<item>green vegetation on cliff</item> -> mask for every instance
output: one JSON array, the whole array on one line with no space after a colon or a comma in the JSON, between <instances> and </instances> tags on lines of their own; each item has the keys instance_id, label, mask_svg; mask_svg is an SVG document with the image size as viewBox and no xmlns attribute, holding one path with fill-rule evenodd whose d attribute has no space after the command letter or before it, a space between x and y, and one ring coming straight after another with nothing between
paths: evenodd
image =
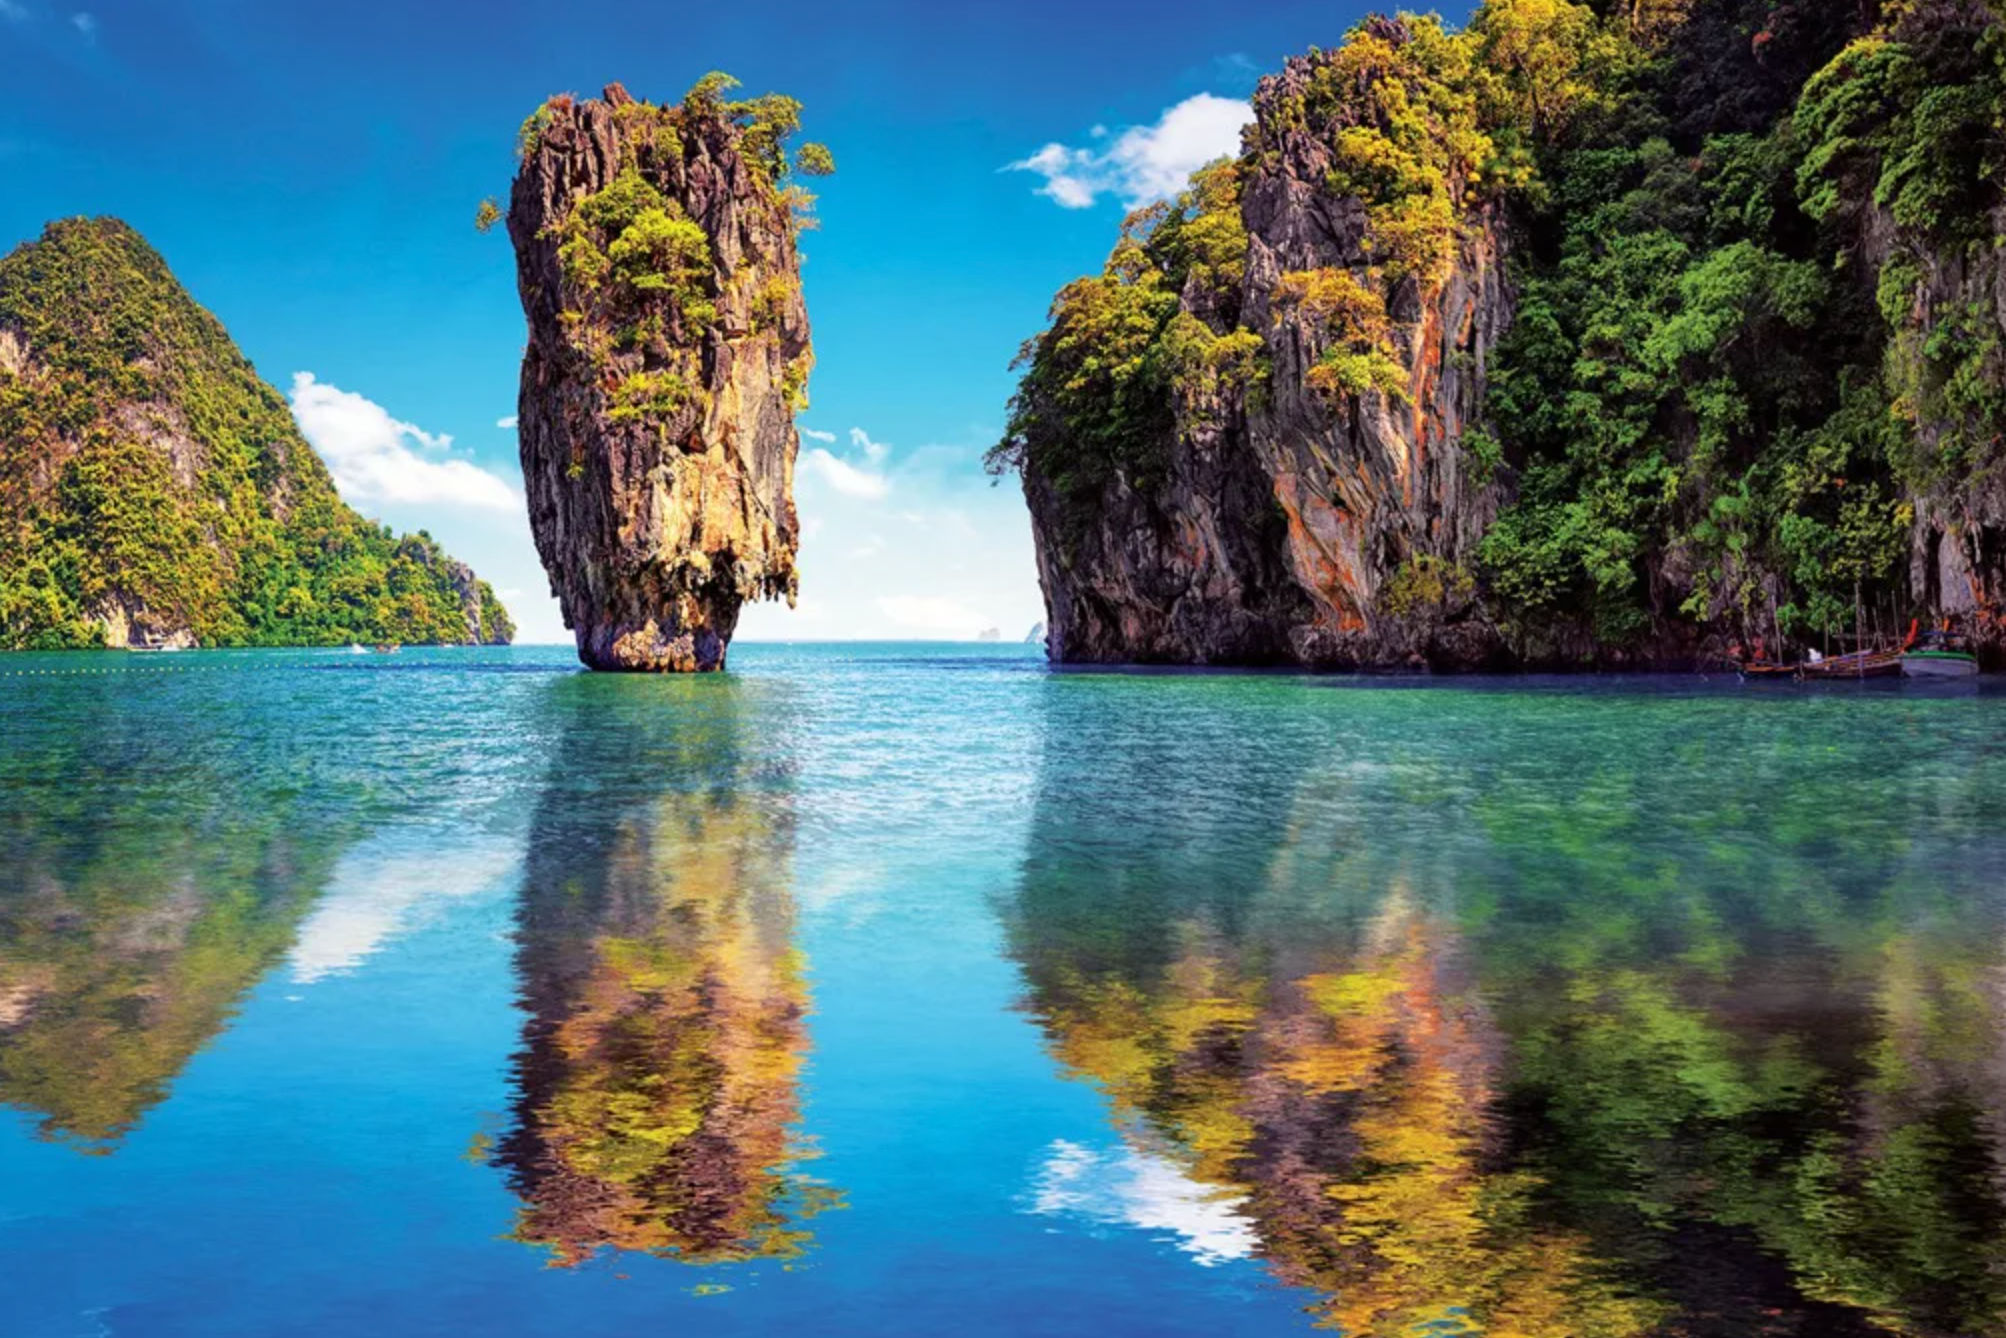
<instances>
[{"instance_id":1,"label":"green vegetation on cliff","mask_svg":"<svg viewBox=\"0 0 2006 1338\"><path fill-rule=\"evenodd\" d=\"M2000 153L1989 134L2006 108L2001 32L1989 14L1960 4L1898 4L1855 39L1822 8L1723 1L1700 6L1624 67L1603 116L1542 148L1540 197L1525 210L1518 323L1501 349L1489 406L1519 477L1519 499L1487 537L1482 554L1495 603L1533 646L1560 630L1618 646L1680 624L1814 637L1853 625L1860 604L1892 621L1917 603L1906 579L1915 498L1951 471L1970 487L2000 423L1997 335L1941 321L1928 337L1909 329L1924 261L1991 241ZM1899 241L1885 256L1866 237L1883 225ZM1945 440L1930 446L1931 423L1952 424Z\"/></svg>"},{"instance_id":2,"label":"green vegetation on cliff","mask_svg":"<svg viewBox=\"0 0 2006 1338\"><path fill-rule=\"evenodd\" d=\"M514 629L491 589L423 534L400 537L344 505L278 392L261 380L214 317L194 302L143 238L116 219L58 221L0 262L0 648L61 648L191 637L201 645L506 642Z\"/></svg>"},{"instance_id":3,"label":"green vegetation on cliff","mask_svg":"<svg viewBox=\"0 0 2006 1338\"><path fill-rule=\"evenodd\" d=\"M1252 332L1179 314L1179 294L1194 275L1207 290L1221 293L1220 311L1237 311L1238 302L1227 297L1243 284L1248 238L1240 219L1240 180L1235 164L1221 163L1199 172L1177 201L1140 210L1124 220L1122 236L1102 273L1070 283L1053 301L1051 329L1023 346L1018 362L1026 371L1011 407L1006 437L987 457L992 470L1030 467L1068 497L1088 498L1118 475L1147 487L1162 466L1161 450L1171 429L1174 398L1216 393L1221 381L1246 387L1261 378L1260 341Z\"/></svg>"},{"instance_id":4,"label":"green vegetation on cliff","mask_svg":"<svg viewBox=\"0 0 2006 1338\"><path fill-rule=\"evenodd\" d=\"M1105 269L1060 291L1047 330L1024 346L1020 387L991 466L1024 468L1061 502L1055 543L1092 525L1124 488L1150 495L1199 427L1257 417L1263 404L1316 391L1337 428L1295 417L1264 430L1329 443L1378 414L1434 413L1414 397L1466 356L1484 393L1467 421L1446 426L1479 489L1496 482L1495 505L1457 500L1483 535L1466 559L1476 579L1481 620L1525 659L1555 661L1612 653L1665 657L1780 633L1809 643L1861 621L1891 629L1914 613L1960 612L1997 631L2006 426L2000 214L2006 155L2006 29L1997 6L1976 0L1485 0L1461 31L1429 15L1365 19L1336 51L1313 51L1264 83L1239 157L1202 171L1181 200L1130 216ZM1501 251L1511 273L1503 340L1466 350L1428 324L1445 289ZM1265 232L1273 256L1307 234L1356 237L1350 267L1257 266L1259 292L1248 293L1247 230L1286 213L1293 225ZM1238 240L1237 262L1193 281L1192 232ZM1404 554L1382 555L1368 546L1332 569L1390 571ZM1285 367L1282 352L1306 344L1313 361Z\"/></svg>"},{"instance_id":5,"label":"green vegetation on cliff","mask_svg":"<svg viewBox=\"0 0 2006 1338\"><path fill-rule=\"evenodd\" d=\"M783 94L767 94L734 102L724 95L740 83L728 73L705 74L677 103L658 105L635 99L617 83L606 91L620 128L618 170L610 182L570 203L566 215L546 227L559 244L558 257L570 304L564 315L574 340L597 367L610 372L614 353L640 353L651 365L649 371L611 376L612 420L650 422L668 434L711 409L699 364L704 342L736 287L752 278L751 265L729 273L720 268L705 230L669 192L688 188L684 158L691 142L732 142L750 172L750 187L796 232L814 227L814 198L794 178L833 174L833 153L821 143L787 144L801 129L801 103ZM752 297L752 334L771 334L780 310L799 299L797 282L775 275ZM544 102L523 124L517 147L524 160L534 153L556 115L576 105L570 94ZM805 408L812 349L802 349L785 370L785 394L796 412ZM484 232L501 214L486 200L475 217Z\"/></svg>"}]
</instances>

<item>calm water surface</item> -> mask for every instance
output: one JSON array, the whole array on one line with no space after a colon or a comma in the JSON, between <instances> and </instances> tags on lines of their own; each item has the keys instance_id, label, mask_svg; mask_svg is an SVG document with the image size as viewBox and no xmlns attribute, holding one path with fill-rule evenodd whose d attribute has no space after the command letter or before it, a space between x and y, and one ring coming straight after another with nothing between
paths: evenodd
<instances>
[{"instance_id":1,"label":"calm water surface","mask_svg":"<svg viewBox=\"0 0 2006 1338\"><path fill-rule=\"evenodd\" d=\"M1736 1335L2006 1335L2006 694L1772 690L1684 681L1398 685L1268 676L1053 674L1022 648L744 647L727 678L588 677L560 650L0 657L0 1324L7 1338L119 1335L1242 1335Z\"/></svg>"}]
</instances>

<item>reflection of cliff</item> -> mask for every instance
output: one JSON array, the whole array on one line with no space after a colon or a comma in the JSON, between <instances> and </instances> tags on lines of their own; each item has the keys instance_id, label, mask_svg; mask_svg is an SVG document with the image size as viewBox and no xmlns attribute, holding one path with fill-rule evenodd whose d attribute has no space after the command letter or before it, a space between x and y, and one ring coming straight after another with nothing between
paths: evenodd
<instances>
[{"instance_id":1,"label":"reflection of cliff","mask_svg":"<svg viewBox=\"0 0 2006 1338\"><path fill-rule=\"evenodd\" d=\"M743 754L736 682L597 680L561 684L564 740L536 817L518 925L522 997L530 1015L519 1066L515 1124L497 1152L523 1202L516 1237L550 1249L557 1264L579 1263L603 1246L703 1261L799 1255L810 1238L799 1222L828 1204L831 1194L797 1174L798 1082L808 1048L804 967L792 943L791 818L786 792L758 773Z\"/></svg>"},{"instance_id":2,"label":"reflection of cliff","mask_svg":"<svg viewBox=\"0 0 2006 1338\"><path fill-rule=\"evenodd\" d=\"M1989 1121L2006 1030L1982 989L2006 963L1992 854L1931 842L1927 823L1864 822L1840 780L1911 794L1921 813L1969 803L1979 795L1934 757L1851 759L1822 740L1777 760L1802 778L1777 789L1759 771L1722 777L1719 800L1744 812L1753 840L1694 842L1675 863L1656 842L1664 823L1644 800L1650 765L1585 757L1541 807L1486 800L1479 817L1506 850L1502 873L1510 897L1488 929L1484 977L1490 990L1511 999L1512 1103L1524 1164L1551 1181L1553 1206L1689 1315L1713 1316L1720 1332L2006 1334L2006 1147Z\"/></svg>"},{"instance_id":3,"label":"reflection of cliff","mask_svg":"<svg viewBox=\"0 0 2006 1338\"><path fill-rule=\"evenodd\" d=\"M1816 794L1761 806L1759 772L1732 780L1750 793L1709 796L1741 812L1752 841L1667 841L1679 818L1648 801L1666 752L1610 758L1587 739L1529 786L1508 778L1498 756L1466 756L1395 785L1369 766L1295 788L1258 746L1180 761L1136 756L1120 726L1072 720L1053 743L1020 888L1003 909L1010 945L1059 1065L1103 1090L1123 1139L1238 1208L1275 1274L1314 1293L1316 1317L1349 1334L1977 1335L2006 1333L2006 1177L1997 1111L2006 1038L1999 901L1974 864L1925 849L1900 828L1865 825ZM1234 814L1241 830L1215 833L1208 814ZM1930 778L1893 776L1929 801Z\"/></svg>"},{"instance_id":4,"label":"reflection of cliff","mask_svg":"<svg viewBox=\"0 0 2006 1338\"><path fill-rule=\"evenodd\" d=\"M283 957L351 830L322 814L304 822L306 803L296 786L271 784L287 760L232 745L227 769L206 735L161 730L110 700L99 713L87 750L52 721L50 731L31 730L1 758L7 797L0 823L0 1102L38 1113L42 1135L106 1152L160 1099L179 1070L225 1026L241 995Z\"/></svg>"},{"instance_id":5,"label":"reflection of cliff","mask_svg":"<svg viewBox=\"0 0 2006 1338\"><path fill-rule=\"evenodd\" d=\"M1489 1110L1496 1053L1485 1011L1470 988L1453 927L1420 912L1395 892L1358 942L1324 942L1325 969L1293 979L1264 974L1260 963L1193 920L1165 926L1183 950L1148 982L1076 978L1035 991L1035 1005L1062 1065L1108 1092L1119 1127L1140 1143L1168 1141L1191 1178L1229 1190L1251 1219L1264 1256L1280 1278L1318 1293L1317 1317L1347 1333L1627 1334L1644 1332L1652 1307L1619 1296L1573 1234L1526 1224L1535 1181L1498 1168ZM1264 945L1267 961L1305 953L1301 940Z\"/></svg>"}]
</instances>

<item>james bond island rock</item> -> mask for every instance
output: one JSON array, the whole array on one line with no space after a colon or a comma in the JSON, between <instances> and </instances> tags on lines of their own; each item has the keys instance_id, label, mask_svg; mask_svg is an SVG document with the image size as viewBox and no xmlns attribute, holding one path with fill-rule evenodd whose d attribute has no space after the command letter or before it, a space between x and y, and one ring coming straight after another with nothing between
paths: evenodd
<instances>
[{"instance_id":1,"label":"james bond island rock","mask_svg":"<svg viewBox=\"0 0 2006 1338\"><path fill-rule=\"evenodd\" d=\"M2006 285L1995 254L2006 235L2005 156L1990 127L2006 112L2006 39L1997 7L1975 0L1623 0L1486 0L1461 32L1416 15L1366 20L1334 51L1314 51L1261 82L1240 155L1199 172L1182 198L1131 216L1104 271L1061 290L1047 331L1024 347L1024 375L993 465L1023 472L1056 661L1287 662L1323 667L1669 666L1902 630L1912 618L1951 619L1998 656L2006 571Z\"/></svg>"},{"instance_id":2,"label":"james bond island rock","mask_svg":"<svg viewBox=\"0 0 2006 1338\"><path fill-rule=\"evenodd\" d=\"M350 642L507 643L514 627L490 588L423 534L399 537L344 505L325 466L301 435L283 397L259 377L212 314L197 305L143 238L117 219L60 220L0 261L0 648L344 644Z\"/></svg>"},{"instance_id":3,"label":"james bond island rock","mask_svg":"<svg viewBox=\"0 0 2006 1338\"><path fill-rule=\"evenodd\" d=\"M815 144L786 147L799 122L799 103L777 95L727 102L728 76L710 75L674 106L638 102L616 83L599 100L551 99L527 121L507 220L529 329L518 408L521 456L535 541L584 663L599 670L720 670L743 602L795 596L798 529L791 488L798 441L795 425L812 359L796 242L813 200L792 179L833 169L827 149Z\"/></svg>"}]
</instances>

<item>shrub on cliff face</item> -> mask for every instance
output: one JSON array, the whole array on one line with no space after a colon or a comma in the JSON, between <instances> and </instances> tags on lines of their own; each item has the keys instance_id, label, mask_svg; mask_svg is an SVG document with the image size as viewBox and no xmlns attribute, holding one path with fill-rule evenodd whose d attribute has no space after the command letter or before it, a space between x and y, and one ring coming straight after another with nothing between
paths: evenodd
<instances>
[{"instance_id":1,"label":"shrub on cliff face","mask_svg":"<svg viewBox=\"0 0 2006 1338\"><path fill-rule=\"evenodd\" d=\"M1947 254L1980 265L1998 242L1995 230L2006 157L1997 129L2006 119L2006 33L1993 12L1948 0L1904 5L1886 28L1852 43L1807 84L1790 126L1802 149L1795 180L1806 215L1855 228L1862 213L1878 207L1898 228L1876 286L1881 312L1892 331L1884 362L1894 415L1928 429L1904 435L1904 448L1894 461L1898 476L1918 491L1933 491L1947 480L1995 469L2006 455L2006 360L1996 316L1971 303L1927 291L1932 258Z\"/></svg>"},{"instance_id":2,"label":"shrub on cliff face","mask_svg":"<svg viewBox=\"0 0 2006 1338\"><path fill-rule=\"evenodd\" d=\"M991 472L1030 467L1068 498L1086 501L1119 475L1142 487L1153 486L1166 462L1176 398L1211 400L1259 381L1263 370L1258 335L1225 325L1237 315L1248 242L1240 216L1241 175L1235 163L1220 162L1198 172L1176 201L1140 209L1124 220L1122 237L1101 273L1068 284L1052 301L1049 330L1022 346L1016 366L1024 369L1003 440L986 455ZM1212 323L1179 314L1179 295L1194 278L1221 315Z\"/></svg>"},{"instance_id":3,"label":"shrub on cliff face","mask_svg":"<svg viewBox=\"0 0 2006 1338\"><path fill-rule=\"evenodd\" d=\"M1508 502L1482 538L1475 570L1490 614L1529 655L1645 646L1672 653L1776 628L1804 636L1852 625L1861 606L1888 622L1910 599L1907 553L1921 505L1982 494L2006 467L2006 343L1988 297L2006 169L2006 26L1997 0L1485 0L1461 32L1419 15L1368 18L1335 51L1313 51L1263 86L1242 157L1199 179L1183 199L1132 218L1105 270L1062 291L1049 330L1026 345L1008 433L990 463L1023 466L1068 501L1067 526L1090 527L1112 480L1147 491L1183 431L1231 419L1237 394L1266 393L1273 348L1339 418L1375 398L1396 403L1425 381L1435 338L1424 319L1481 228L1508 232L1514 329L1484 362L1489 401L1459 424L1468 477L1501 483ZM1323 202L1286 204L1323 229L1364 226L1360 262L1264 275L1266 330L1235 330L1247 271L1213 274L1185 260L1171 239L1242 225L1238 197L1251 173L1287 179L1307 162L1323 165ZM1240 391L1218 368L1261 368Z\"/></svg>"},{"instance_id":4,"label":"shrub on cliff face","mask_svg":"<svg viewBox=\"0 0 2006 1338\"><path fill-rule=\"evenodd\" d=\"M676 176L686 136L704 133L705 125L734 128L740 153L776 203L790 212L795 228L812 226L813 197L791 184L790 175L828 175L835 163L826 146L809 142L790 154L786 142L800 130L800 102L777 93L734 102L726 96L739 82L727 73L713 72L700 79L677 104L658 107L619 92L613 107L625 134L625 158L611 182L575 201L563 217L546 226L559 243L558 257L574 303L566 316L581 348L613 377L610 415L616 422L647 418L672 436L689 428L689 412L700 413L709 403L698 368L699 340L716 323L723 286L733 277L720 273L705 229L656 183ZM776 274L755 299L754 332L765 330L792 294L773 288L791 282ZM797 409L805 407L806 373L813 354L805 353L788 375L787 395ZM614 352L636 352L667 367L611 373ZM542 109L530 121L540 135L550 118Z\"/></svg>"},{"instance_id":5,"label":"shrub on cliff face","mask_svg":"<svg viewBox=\"0 0 2006 1338\"><path fill-rule=\"evenodd\" d=\"M658 672L718 671L745 601L795 597L798 524L791 492L798 441L791 415L804 405L813 356L800 281L798 240L813 201L794 180L834 168L826 148L791 144L800 127L801 104L781 94L734 100L735 79L713 72L673 103L649 104L613 83L600 99L551 104L511 187L509 226L529 336L524 355L519 436L532 531L584 663L598 669Z\"/></svg>"}]
</instances>

